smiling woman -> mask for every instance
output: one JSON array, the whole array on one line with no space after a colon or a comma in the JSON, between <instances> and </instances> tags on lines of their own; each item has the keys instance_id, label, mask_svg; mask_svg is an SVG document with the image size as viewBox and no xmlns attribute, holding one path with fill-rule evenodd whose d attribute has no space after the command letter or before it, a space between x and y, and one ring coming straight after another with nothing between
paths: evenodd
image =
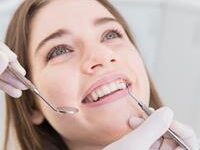
<instances>
[{"instance_id":1,"label":"smiling woman","mask_svg":"<svg viewBox=\"0 0 200 150\"><path fill-rule=\"evenodd\" d=\"M7 96L7 128L6 133L5 148L9 149L7 143L9 139L9 125L13 120L19 142L21 149L48 150L68 149L77 150L98 150L103 149L116 150L116 142L118 148L123 147L126 140L127 149L137 149L162 148L169 147L174 150L179 145L167 137L159 139L167 130L172 120L172 113L168 108L158 110L139 127L133 131L143 120L144 114L136 103L130 101L128 94L126 85L143 103L156 109L162 106L162 103L149 76L133 38L125 21L113 6L107 0L98 0L94 1L86 0L26 0L21 5L16 12L9 26L5 44L17 54L20 64L27 70L26 77L30 79L47 99L57 106L74 106L79 108L79 113L73 116L69 115L61 115L56 113L35 97L29 91L25 91L18 101L14 101L12 97ZM195 139L193 132L189 132L189 136L192 140L188 141L189 146L194 147ZM188 137L188 129L183 127L180 134L183 138ZM159 129L155 134L150 133L154 129ZM129 133L129 140L122 138ZM178 126L174 124L174 128L179 131ZM145 138L138 139L138 135ZM137 120L133 122L133 117ZM8 49L2 46L2 49Z\"/></svg>"}]
</instances>

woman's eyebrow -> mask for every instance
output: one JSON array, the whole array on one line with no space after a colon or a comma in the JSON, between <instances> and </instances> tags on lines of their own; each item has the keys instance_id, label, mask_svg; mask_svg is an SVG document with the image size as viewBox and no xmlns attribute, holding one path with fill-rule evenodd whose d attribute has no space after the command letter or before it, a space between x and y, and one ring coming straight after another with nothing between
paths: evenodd
<instances>
[{"instance_id":1,"label":"woman's eyebrow","mask_svg":"<svg viewBox=\"0 0 200 150\"><path fill-rule=\"evenodd\" d=\"M35 53L37 53L42 46L47 42L50 40L61 37L65 35L69 34L71 33L67 30L63 29L60 29L52 33L40 42L37 47Z\"/></svg>"},{"instance_id":2,"label":"woman's eyebrow","mask_svg":"<svg viewBox=\"0 0 200 150\"><path fill-rule=\"evenodd\" d=\"M35 51L35 55L43 45L49 41L53 39L61 37L65 35L69 34L71 33L67 30L63 29L60 29L54 32L49 35L39 43ZM109 22L114 22L119 23L115 18L109 17L104 17L96 19L93 23L94 26L97 26L102 25Z\"/></svg>"},{"instance_id":3,"label":"woman's eyebrow","mask_svg":"<svg viewBox=\"0 0 200 150\"><path fill-rule=\"evenodd\" d=\"M101 17L103 18L99 18L94 21L94 24L95 26L104 24L110 22L114 22L119 23L115 18L109 17Z\"/></svg>"}]
</instances>

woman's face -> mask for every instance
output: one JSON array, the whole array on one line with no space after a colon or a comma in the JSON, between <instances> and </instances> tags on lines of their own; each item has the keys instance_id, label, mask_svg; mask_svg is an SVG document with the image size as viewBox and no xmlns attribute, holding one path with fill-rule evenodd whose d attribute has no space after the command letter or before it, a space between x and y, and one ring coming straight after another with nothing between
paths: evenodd
<instances>
[{"instance_id":1,"label":"woman's face","mask_svg":"<svg viewBox=\"0 0 200 150\"><path fill-rule=\"evenodd\" d=\"M116 140L131 131L128 123L128 119L131 115L139 117L141 116L140 110L128 94L124 86L127 81L132 83L130 88L135 95L137 97L147 104L149 103L149 84L142 60L135 47L130 41L123 28L114 16L104 7L96 1L86 0L56 0L51 2L40 10L33 20L31 26L30 51L29 55L30 57L33 81L44 97L46 97L54 106L73 106L79 108L79 113L73 115L63 114L59 114L55 112L44 103L38 99L43 114L48 121L63 138L68 145L73 148L78 147L89 149L100 148ZM96 101L97 97L102 97Z\"/></svg>"}]
</instances>

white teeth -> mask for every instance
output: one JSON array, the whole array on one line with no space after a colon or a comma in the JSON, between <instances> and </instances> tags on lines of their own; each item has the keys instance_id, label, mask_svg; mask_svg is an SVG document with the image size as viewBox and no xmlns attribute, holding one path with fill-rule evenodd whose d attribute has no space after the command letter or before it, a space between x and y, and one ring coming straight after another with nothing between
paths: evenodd
<instances>
[{"instance_id":1,"label":"white teeth","mask_svg":"<svg viewBox=\"0 0 200 150\"><path fill-rule=\"evenodd\" d=\"M121 84L119 83L116 84L117 88L118 89L122 89Z\"/></svg>"},{"instance_id":2,"label":"white teeth","mask_svg":"<svg viewBox=\"0 0 200 150\"><path fill-rule=\"evenodd\" d=\"M102 88L100 88L96 90L96 92L98 96L98 97L102 97L104 95L102 90L100 89Z\"/></svg>"},{"instance_id":3,"label":"white teeth","mask_svg":"<svg viewBox=\"0 0 200 150\"><path fill-rule=\"evenodd\" d=\"M101 88L102 90L104 95L106 95L110 93L111 91L107 85L105 85Z\"/></svg>"},{"instance_id":4,"label":"white teeth","mask_svg":"<svg viewBox=\"0 0 200 150\"><path fill-rule=\"evenodd\" d=\"M104 97L103 96L107 95L112 92L115 91L119 90L126 89L126 84L123 80L120 80L113 82L106 85L104 85L98 88L98 89L94 91L87 97L89 99L85 102L95 102L99 99L98 98Z\"/></svg>"},{"instance_id":5,"label":"white teeth","mask_svg":"<svg viewBox=\"0 0 200 150\"><path fill-rule=\"evenodd\" d=\"M112 92L116 90L117 88L116 84L115 83L111 83L110 82L109 87Z\"/></svg>"},{"instance_id":6,"label":"white teeth","mask_svg":"<svg viewBox=\"0 0 200 150\"><path fill-rule=\"evenodd\" d=\"M126 89L126 84L125 83L121 83L121 85L122 89Z\"/></svg>"},{"instance_id":7,"label":"white teeth","mask_svg":"<svg viewBox=\"0 0 200 150\"><path fill-rule=\"evenodd\" d=\"M96 101L98 98L98 96L96 92L92 92L91 96L94 101Z\"/></svg>"}]
</instances>

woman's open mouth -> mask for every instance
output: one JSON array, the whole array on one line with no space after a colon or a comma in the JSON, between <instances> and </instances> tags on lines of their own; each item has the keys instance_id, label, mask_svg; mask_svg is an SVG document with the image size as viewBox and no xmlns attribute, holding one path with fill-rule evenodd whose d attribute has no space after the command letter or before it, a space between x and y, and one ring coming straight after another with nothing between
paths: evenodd
<instances>
[{"instance_id":1,"label":"woman's open mouth","mask_svg":"<svg viewBox=\"0 0 200 150\"><path fill-rule=\"evenodd\" d=\"M127 95L128 94L127 87L127 86L131 86L131 82L126 79L119 78L111 82L105 84L95 89L90 93L83 99L82 103L87 105L90 106L96 106L111 102L115 100L119 99Z\"/></svg>"}]
</instances>

